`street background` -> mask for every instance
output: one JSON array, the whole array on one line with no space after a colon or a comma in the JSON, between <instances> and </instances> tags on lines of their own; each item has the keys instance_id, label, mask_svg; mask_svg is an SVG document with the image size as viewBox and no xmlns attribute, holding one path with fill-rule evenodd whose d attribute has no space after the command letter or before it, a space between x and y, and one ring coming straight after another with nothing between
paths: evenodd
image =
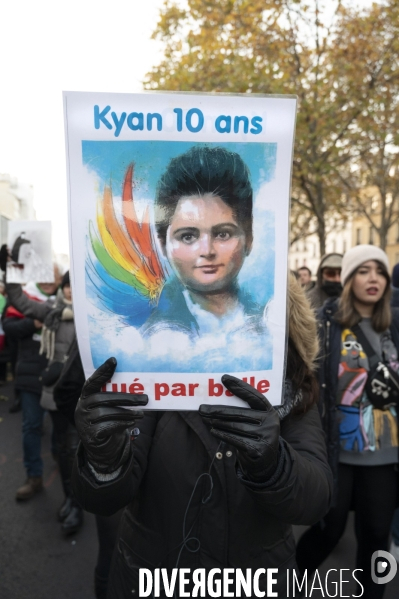
<instances>
[{"instance_id":1,"label":"street background","mask_svg":"<svg viewBox=\"0 0 399 599\"><path fill-rule=\"evenodd\" d=\"M0 399L0 599L94 599L93 579L97 553L97 541L94 515L86 513L83 529L76 535L66 538L62 536L56 514L63 500L60 480L57 466L51 455L50 447L51 419L46 415L42 442L44 465L44 491L27 502L16 502L14 498L16 490L24 481L25 475L22 462L21 433L21 412L10 415L8 411L13 395L12 382L0 388L0 396L8 396L9 400ZM356 544L353 532L353 519L351 516L344 536L339 545L320 570L322 582L328 569L355 569L355 558ZM399 595L399 572L393 581L387 585L384 599L397 599ZM349 596L356 591L353 585L345 584L342 591ZM306 527L295 527L295 536L299 536ZM313 591L312 598L318 599L324 595L319 591ZM352 577L349 571L342 574L345 581ZM330 596L334 596L334 587L330 587ZM339 580L334 573L330 580Z\"/></svg>"},{"instance_id":2,"label":"street background","mask_svg":"<svg viewBox=\"0 0 399 599\"><path fill-rule=\"evenodd\" d=\"M21 412L9 414L8 410L13 396L12 383L0 388L0 395L9 396L9 401L0 401L0 498L0 599L94 599L93 582L97 551L97 541L94 515L86 513L83 527L79 533L71 537L63 538L56 514L63 501L61 483L57 466L51 455L50 446L51 424L50 417L46 414L42 444L44 467L44 490L27 502L17 502L14 498L16 490L26 480L22 460L21 429Z\"/></svg>"}]
</instances>

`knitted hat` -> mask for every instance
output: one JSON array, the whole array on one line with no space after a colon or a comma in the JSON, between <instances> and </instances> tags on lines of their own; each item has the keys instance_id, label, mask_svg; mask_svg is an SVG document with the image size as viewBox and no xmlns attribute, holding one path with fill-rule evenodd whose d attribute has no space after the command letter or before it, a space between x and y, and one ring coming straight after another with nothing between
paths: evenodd
<instances>
[{"instance_id":1,"label":"knitted hat","mask_svg":"<svg viewBox=\"0 0 399 599\"><path fill-rule=\"evenodd\" d=\"M389 273L389 264L387 254L381 249L373 245L363 244L361 245L357 245L346 252L343 258L341 276L341 282L343 286L356 269L364 263L370 260L374 260L383 264Z\"/></svg>"},{"instance_id":2,"label":"knitted hat","mask_svg":"<svg viewBox=\"0 0 399 599\"><path fill-rule=\"evenodd\" d=\"M61 283L61 289L62 289L66 286L70 286L70 280L69 269L63 276Z\"/></svg>"},{"instance_id":3,"label":"knitted hat","mask_svg":"<svg viewBox=\"0 0 399 599\"><path fill-rule=\"evenodd\" d=\"M391 282L392 286L392 287L399 288L399 263L393 267L392 274Z\"/></svg>"},{"instance_id":4,"label":"knitted hat","mask_svg":"<svg viewBox=\"0 0 399 599\"><path fill-rule=\"evenodd\" d=\"M342 254L336 253L329 253L331 254L327 254L322 258L319 266L320 270L326 268L337 268L341 269L342 267L342 261L343 257Z\"/></svg>"}]
</instances>

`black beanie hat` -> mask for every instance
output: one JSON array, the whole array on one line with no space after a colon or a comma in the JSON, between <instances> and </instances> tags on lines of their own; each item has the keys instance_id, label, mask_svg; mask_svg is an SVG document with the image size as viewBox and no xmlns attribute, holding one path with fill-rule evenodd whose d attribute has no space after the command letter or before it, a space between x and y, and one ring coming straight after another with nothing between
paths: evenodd
<instances>
[{"instance_id":1,"label":"black beanie hat","mask_svg":"<svg viewBox=\"0 0 399 599\"><path fill-rule=\"evenodd\" d=\"M66 285L70 286L70 279L69 270L63 275L61 283L61 289L63 289Z\"/></svg>"}]
</instances>

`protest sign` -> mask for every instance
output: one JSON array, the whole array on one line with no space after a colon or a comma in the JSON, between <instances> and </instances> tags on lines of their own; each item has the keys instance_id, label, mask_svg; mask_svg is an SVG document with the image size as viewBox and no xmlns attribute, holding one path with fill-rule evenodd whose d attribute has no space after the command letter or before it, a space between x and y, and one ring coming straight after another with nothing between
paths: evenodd
<instances>
[{"instance_id":1,"label":"protest sign","mask_svg":"<svg viewBox=\"0 0 399 599\"><path fill-rule=\"evenodd\" d=\"M286 303L289 200L296 103L293 97L175 93L113 94L64 92L68 174L72 284L78 340L86 375L90 375L104 360L113 355L118 360L117 372L105 390L149 394L149 409L197 409L201 403L243 404L223 388L220 377L226 372L247 380L277 405L281 400L286 342Z\"/></svg>"},{"instance_id":2,"label":"protest sign","mask_svg":"<svg viewBox=\"0 0 399 599\"><path fill-rule=\"evenodd\" d=\"M11 259L7 264L7 282L23 284L31 281L45 283L54 283L54 275L52 255L51 221L32 221L18 220L8 222L8 247Z\"/></svg>"}]
</instances>

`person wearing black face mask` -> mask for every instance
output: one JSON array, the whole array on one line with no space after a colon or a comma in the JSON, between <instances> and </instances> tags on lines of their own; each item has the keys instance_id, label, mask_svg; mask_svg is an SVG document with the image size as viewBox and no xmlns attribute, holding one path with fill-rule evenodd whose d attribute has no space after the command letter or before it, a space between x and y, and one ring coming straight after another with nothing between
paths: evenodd
<instances>
[{"instance_id":1,"label":"person wearing black face mask","mask_svg":"<svg viewBox=\"0 0 399 599\"><path fill-rule=\"evenodd\" d=\"M342 286L340 280L343 254L333 253L322 256L317 274L317 281L315 286L306 294L313 308L317 309L323 306L324 302L329 298L334 297L340 297L342 290Z\"/></svg>"}]
</instances>

